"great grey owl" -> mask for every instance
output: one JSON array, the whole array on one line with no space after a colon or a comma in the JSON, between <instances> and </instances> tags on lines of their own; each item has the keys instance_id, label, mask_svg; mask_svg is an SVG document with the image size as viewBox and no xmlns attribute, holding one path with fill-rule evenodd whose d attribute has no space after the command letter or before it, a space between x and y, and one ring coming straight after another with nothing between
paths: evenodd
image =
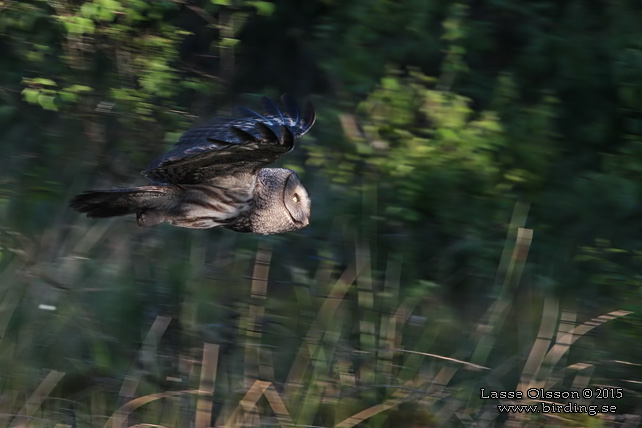
<instances>
[{"instance_id":1,"label":"great grey owl","mask_svg":"<svg viewBox=\"0 0 642 428\"><path fill-rule=\"evenodd\" d=\"M308 100L302 111L290 97L282 96L283 108L282 112L267 96L260 100L265 113L261 114L247 108L241 108L242 116L236 119L220 120L193 128L182 135L171 151L153 162L141 173L153 184L134 188L88 191L72 198L70 207L91 217L107 217L136 214L139 226L150 226L165 222L181 227L200 229L222 227L241 232L252 232L258 234L273 234L297 230L309 225L310 199L296 172L288 169L265 167L293 149L295 140L307 132L315 122L315 110Z\"/></svg>"}]
</instances>

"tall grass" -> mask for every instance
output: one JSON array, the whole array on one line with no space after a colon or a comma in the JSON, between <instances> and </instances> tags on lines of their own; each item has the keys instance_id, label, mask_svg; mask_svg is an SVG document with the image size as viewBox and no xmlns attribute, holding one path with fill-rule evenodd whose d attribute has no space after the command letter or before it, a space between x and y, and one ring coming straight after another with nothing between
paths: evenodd
<instances>
[{"instance_id":1,"label":"tall grass","mask_svg":"<svg viewBox=\"0 0 642 428\"><path fill-rule=\"evenodd\" d=\"M621 309L587 318L545 292L522 284L534 231L524 227L528 206L516 205L495 281L497 293L476 323L463 322L432 284L402 284L403 261L391 253L383 269L378 269L372 255L373 241L353 240L353 256L344 264L330 257L320 257L315 271L299 266L285 266L281 238L257 240L232 234L216 233L225 240L210 244L205 235L167 229L141 232L130 224L105 222L59 229L36 241L3 231L0 315L0 427L194 427L297 426L301 427L538 426L612 426L626 419L631 427L639 423L640 379L605 378L603 367L640 363L623 359L602 349L593 334L631 313ZM496 405L542 403L538 400L480 399L480 389L518 391L539 388L550 390L578 390L602 386L626 388L624 400L605 400L619 408L616 414L500 414ZM595 398L583 404L599 403Z\"/></svg>"}]
</instances>

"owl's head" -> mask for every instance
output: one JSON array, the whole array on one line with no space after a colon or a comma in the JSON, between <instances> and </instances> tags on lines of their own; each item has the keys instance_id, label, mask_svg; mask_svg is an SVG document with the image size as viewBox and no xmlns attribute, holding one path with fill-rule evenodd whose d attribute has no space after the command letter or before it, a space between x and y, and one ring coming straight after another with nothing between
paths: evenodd
<instances>
[{"instance_id":1,"label":"owl's head","mask_svg":"<svg viewBox=\"0 0 642 428\"><path fill-rule=\"evenodd\" d=\"M309 225L311 202L306 189L302 185L296 172L288 169L278 168L263 168L258 175L258 185L255 197L255 206L251 216L252 232L260 234L273 234L297 230Z\"/></svg>"}]
</instances>

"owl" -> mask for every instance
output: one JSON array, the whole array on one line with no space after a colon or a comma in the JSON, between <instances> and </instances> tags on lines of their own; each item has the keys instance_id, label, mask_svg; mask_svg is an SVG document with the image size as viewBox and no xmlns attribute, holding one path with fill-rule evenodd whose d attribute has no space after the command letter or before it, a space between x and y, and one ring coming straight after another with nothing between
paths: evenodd
<instances>
[{"instance_id":1,"label":"owl","mask_svg":"<svg viewBox=\"0 0 642 428\"><path fill-rule=\"evenodd\" d=\"M293 149L295 140L307 132L315 123L315 111L309 100L301 110L294 100L285 95L281 97L283 109L279 109L271 99L264 97L260 100L264 111L260 114L248 108L240 108L240 118L220 120L190 129L182 135L171 151L153 162L142 173L152 184L133 188L86 191L73 198L69 204L72 208L91 217L101 218L135 214L140 227L167 223L180 227L199 229L221 227L240 232L250 232L258 234L275 234L301 229L309 224L311 201L296 172L289 169L265 167Z\"/></svg>"}]
</instances>

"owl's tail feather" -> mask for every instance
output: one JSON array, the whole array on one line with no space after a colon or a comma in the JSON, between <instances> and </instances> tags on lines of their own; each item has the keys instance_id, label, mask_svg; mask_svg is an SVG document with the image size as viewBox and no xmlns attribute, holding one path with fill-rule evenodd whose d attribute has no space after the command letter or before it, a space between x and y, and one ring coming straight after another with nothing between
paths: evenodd
<instances>
[{"instance_id":1,"label":"owl's tail feather","mask_svg":"<svg viewBox=\"0 0 642 428\"><path fill-rule=\"evenodd\" d=\"M102 218L119 216L136 213L140 225L146 226L160 223L165 221L165 216L161 214L171 207L173 188L166 186L142 186L137 188L87 191L75 196L70 202L70 207L81 213L86 213L87 217Z\"/></svg>"}]
</instances>

